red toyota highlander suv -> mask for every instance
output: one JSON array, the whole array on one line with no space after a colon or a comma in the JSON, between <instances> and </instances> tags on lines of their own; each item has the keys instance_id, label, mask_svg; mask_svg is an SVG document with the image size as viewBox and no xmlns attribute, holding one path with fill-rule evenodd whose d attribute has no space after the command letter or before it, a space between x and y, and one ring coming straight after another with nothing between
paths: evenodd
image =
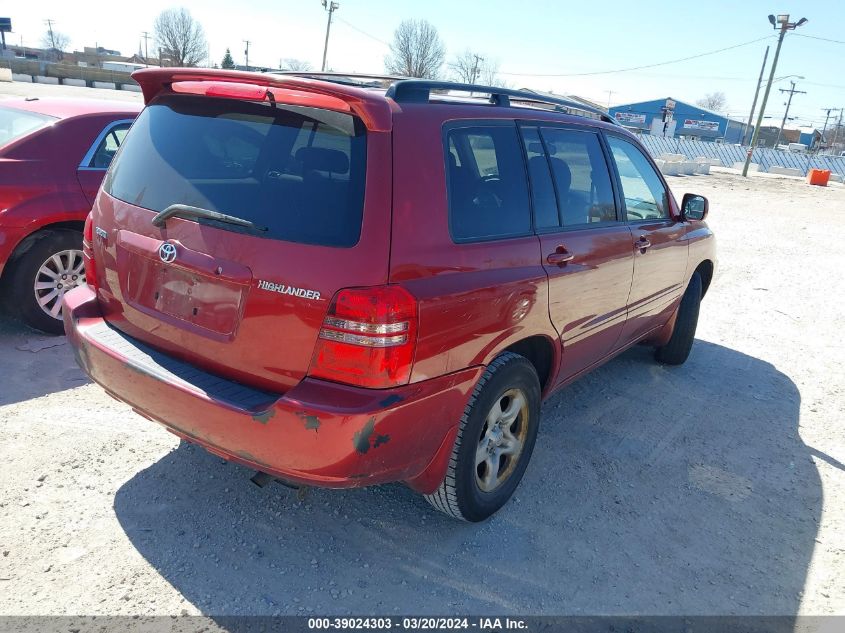
<instances>
[{"instance_id":1,"label":"red toyota highlander suv","mask_svg":"<svg viewBox=\"0 0 845 633\"><path fill-rule=\"evenodd\" d=\"M135 73L147 104L118 151L85 226L84 250L87 285L64 295L64 323L81 367L110 393L186 440L261 472L258 479L339 488L402 481L452 517L480 521L504 506L523 476L535 443L543 397L636 343L653 345L659 362L679 365L690 354L701 300L714 274L714 238L706 224L707 200L687 193L680 207L637 140L597 109L528 92L418 80L387 82L329 75L309 77L195 69L150 69Z\"/></svg>"}]
</instances>

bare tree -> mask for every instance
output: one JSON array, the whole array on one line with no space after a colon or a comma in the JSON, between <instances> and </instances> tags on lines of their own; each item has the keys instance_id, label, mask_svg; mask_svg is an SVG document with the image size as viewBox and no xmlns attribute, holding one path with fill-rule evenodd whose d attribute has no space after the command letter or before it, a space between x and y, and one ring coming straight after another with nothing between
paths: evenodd
<instances>
[{"instance_id":1,"label":"bare tree","mask_svg":"<svg viewBox=\"0 0 845 633\"><path fill-rule=\"evenodd\" d=\"M41 41L42 48L50 51L56 55L59 59L62 59L64 53L69 46L70 42L70 36L50 28L43 34Z\"/></svg>"},{"instance_id":2,"label":"bare tree","mask_svg":"<svg viewBox=\"0 0 845 633\"><path fill-rule=\"evenodd\" d=\"M156 43L171 60L174 66L186 66L193 67L205 60L208 54L208 46L204 31L200 23L193 19L189 11L184 8L173 8L161 12L155 20L154 28Z\"/></svg>"},{"instance_id":3,"label":"bare tree","mask_svg":"<svg viewBox=\"0 0 845 633\"><path fill-rule=\"evenodd\" d=\"M403 20L394 33L393 41L390 47L390 53L385 59L385 68L388 73L403 76L433 79L437 77L443 64L446 54L445 47L435 27L426 20L411 20Z\"/></svg>"},{"instance_id":4,"label":"bare tree","mask_svg":"<svg viewBox=\"0 0 845 633\"><path fill-rule=\"evenodd\" d=\"M454 58L448 65L452 75L455 80L463 83L480 84L491 86L507 87L507 83L500 78L498 74L499 65L497 60L492 59L468 49Z\"/></svg>"},{"instance_id":5,"label":"bare tree","mask_svg":"<svg viewBox=\"0 0 845 633\"><path fill-rule=\"evenodd\" d=\"M312 65L306 61L293 58L289 58L282 60L281 69L291 71L304 72L313 70Z\"/></svg>"},{"instance_id":6,"label":"bare tree","mask_svg":"<svg viewBox=\"0 0 845 633\"><path fill-rule=\"evenodd\" d=\"M725 94L722 92L707 93L703 98L696 101L696 104L700 107L715 111L719 111L725 108L727 103Z\"/></svg>"}]
</instances>

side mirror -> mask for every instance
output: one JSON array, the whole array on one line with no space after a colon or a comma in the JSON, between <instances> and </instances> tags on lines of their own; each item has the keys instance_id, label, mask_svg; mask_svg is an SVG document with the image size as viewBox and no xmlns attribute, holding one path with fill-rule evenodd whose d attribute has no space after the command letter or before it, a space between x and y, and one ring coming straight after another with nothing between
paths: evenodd
<instances>
[{"instance_id":1,"label":"side mirror","mask_svg":"<svg viewBox=\"0 0 845 633\"><path fill-rule=\"evenodd\" d=\"M706 197L700 195L689 193L683 195L681 210L681 215L684 220L695 221L701 221L705 219L709 210L709 203Z\"/></svg>"}]
</instances>

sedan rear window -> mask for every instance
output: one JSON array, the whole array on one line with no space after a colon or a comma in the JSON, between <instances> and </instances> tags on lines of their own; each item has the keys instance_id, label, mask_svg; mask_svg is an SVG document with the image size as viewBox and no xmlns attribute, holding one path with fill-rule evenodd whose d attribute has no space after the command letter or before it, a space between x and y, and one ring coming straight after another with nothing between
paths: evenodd
<instances>
[{"instance_id":1,"label":"sedan rear window","mask_svg":"<svg viewBox=\"0 0 845 633\"><path fill-rule=\"evenodd\" d=\"M0 147L4 146L9 143L48 125L57 119L46 115L16 109L12 108L0 107Z\"/></svg>"},{"instance_id":2,"label":"sedan rear window","mask_svg":"<svg viewBox=\"0 0 845 633\"><path fill-rule=\"evenodd\" d=\"M170 96L157 99L140 114L121 147L104 182L104 191L121 200L157 212L175 204L198 207L241 218L266 229L262 236L294 242L341 247L353 246L359 239L362 219L366 158L366 138L363 124L354 116L319 109L193 96ZM202 218L198 221L229 230L238 228Z\"/></svg>"}]
</instances>

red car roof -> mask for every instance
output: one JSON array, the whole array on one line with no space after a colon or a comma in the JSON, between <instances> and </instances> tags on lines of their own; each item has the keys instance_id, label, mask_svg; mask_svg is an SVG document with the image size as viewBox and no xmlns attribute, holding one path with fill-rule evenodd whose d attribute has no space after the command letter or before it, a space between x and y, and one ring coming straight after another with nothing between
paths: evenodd
<instances>
[{"instance_id":1,"label":"red car roof","mask_svg":"<svg viewBox=\"0 0 845 633\"><path fill-rule=\"evenodd\" d=\"M24 99L0 99L0 107L6 107L33 112L62 119L93 114L106 114L111 113L132 115L133 117L139 113L143 107L142 103L101 99L86 99L39 98L30 100Z\"/></svg>"}]
</instances>

